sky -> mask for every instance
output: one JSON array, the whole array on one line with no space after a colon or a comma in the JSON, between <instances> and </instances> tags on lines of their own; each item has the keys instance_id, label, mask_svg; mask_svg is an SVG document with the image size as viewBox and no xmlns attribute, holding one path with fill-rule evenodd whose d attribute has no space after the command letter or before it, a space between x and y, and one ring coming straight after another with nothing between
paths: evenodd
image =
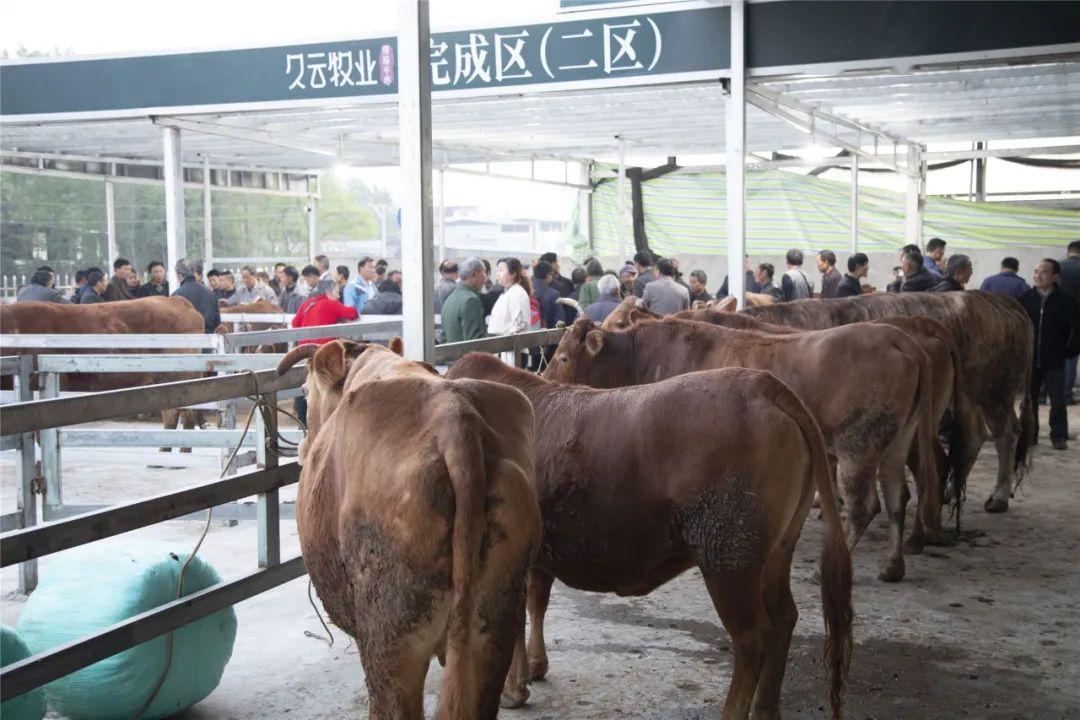
<instances>
[{"instance_id":1,"label":"sky","mask_svg":"<svg viewBox=\"0 0 1080 720\"><path fill-rule=\"evenodd\" d=\"M187 0L173 13L164 13L162 4L140 0L42 0L6 2L0 12L0 50L13 54L20 48L84 55L277 44L396 33L397 3L393 0L323 0L317 3L266 1L257 3L234 0ZM559 187L452 175L446 179L445 198L446 205L476 205L490 215L566 218L576 193ZM431 26L435 30L538 21L555 16L559 0L431 0ZM991 161L987 172L990 191L1056 191L1080 189L1080 171L1044 170ZM931 174L927 185L930 193L964 193L968 189L969 168L968 164ZM397 169L348 171L397 194ZM896 176L862 174L861 183L901 191L904 181ZM826 177L843 179L843 173L829 172Z\"/></svg>"}]
</instances>

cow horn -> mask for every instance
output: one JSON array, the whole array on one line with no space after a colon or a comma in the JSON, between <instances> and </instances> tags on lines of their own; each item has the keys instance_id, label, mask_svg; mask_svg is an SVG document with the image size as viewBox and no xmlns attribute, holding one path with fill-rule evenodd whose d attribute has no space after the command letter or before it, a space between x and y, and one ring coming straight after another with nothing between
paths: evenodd
<instances>
[{"instance_id":1,"label":"cow horn","mask_svg":"<svg viewBox=\"0 0 1080 720\"><path fill-rule=\"evenodd\" d=\"M295 365L302 360L308 360L313 357L320 348L319 345L309 343L296 346L285 355L279 363L277 367L277 373L279 376L284 374Z\"/></svg>"},{"instance_id":2,"label":"cow horn","mask_svg":"<svg viewBox=\"0 0 1080 720\"><path fill-rule=\"evenodd\" d=\"M559 298L554 302L561 304L574 308L578 313L584 316L584 311L580 304L575 300L571 298Z\"/></svg>"}]
</instances>

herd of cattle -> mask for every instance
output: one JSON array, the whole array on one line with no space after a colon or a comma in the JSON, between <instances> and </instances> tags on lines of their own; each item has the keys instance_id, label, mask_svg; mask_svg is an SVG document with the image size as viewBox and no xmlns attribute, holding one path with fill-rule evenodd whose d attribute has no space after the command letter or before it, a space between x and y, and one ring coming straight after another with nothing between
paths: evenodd
<instances>
[{"instance_id":1,"label":"herd of cattle","mask_svg":"<svg viewBox=\"0 0 1080 720\"><path fill-rule=\"evenodd\" d=\"M718 306L656 320L627 302L598 327L580 319L566 331L542 377L509 367L491 355L467 354L443 377L429 365L404 359L397 338L388 347L345 340L297 346L280 361L279 373L306 359L308 412L297 507L298 532L310 577L332 621L355 638L365 671L372 717L423 718L423 682L432 655L445 666L438 718L488 718L527 701L529 684L549 671L542 627L554 578L581 590L645 595L691 567L699 568L718 616L732 638L734 668L723 718L778 718L789 644L798 617L790 586L791 557L816 495L823 525L820 571L828 694L833 716L839 718L852 646L851 552L879 508L877 485L881 486L892 537L879 579L898 582L904 576L904 553L915 554L942 535L943 504L951 502L958 517L967 477L986 438L994 438L999 461L997 485L984 508L1002 513L1030 458L1035 408L1030 393L1032 325L1014 299L973 291L800 301L733 312ZM2 332L68 332L46 318L28 303L0 308ZM173 298L90 306L86 309L129 307L183 314L185 300ZM914 525L905 543L906 465L918 493Z\"/></svg>"}]
</instances>

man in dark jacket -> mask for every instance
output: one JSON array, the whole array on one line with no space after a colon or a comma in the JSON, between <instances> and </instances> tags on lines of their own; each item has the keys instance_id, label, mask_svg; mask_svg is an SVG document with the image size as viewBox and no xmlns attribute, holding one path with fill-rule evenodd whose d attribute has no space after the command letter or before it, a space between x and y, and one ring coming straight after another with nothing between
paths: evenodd
<instances>
[{"instance_id":1,"label":"man in dark jacket","mask_svg":"<svg viewBox=\"0 0 1080 720\"><path fill-rule=\"evenodd\" d=\"M916 292L929 291L938 283L938 279L925 268L922 254L917 250L910 250L904 254L901 267L904 275L904 281L900 288L900 292Z\"/></svg>"},{"instance_id":2,"label":"man in dark jacket","mask_svg":"<svg viewBox=\"0 0 1080 720\"><path fill-rule=\"evenodd\" d=\"M135 299L137 288L132 289L127 280L133 271L131 262L124 258L117 258L113 264L114 274L104 294L104 299L109 302L114 301Z\"/></svg>"},{"instance_id":3,"label":"man in dark jacket","mask_svg":"<svg viewBox=\"0 0 1080 720\"><path fill-rule=\"evenodd\" d=\"M837 287L835 297L856 297L862 294L862 290L860 279L868 274L869 260L867 255L863 253L855 253L847 260L848 271Z\"/></svg>"},{"instance_id":4,"label":"man in dark jacket","mask_svg":"<svg viewBox=\"0 0 1080 720\"><path fill-rule=\"evenodd\" d=\"M633 294L639 298L643 297L644 289L647 284L656 280L656 275L653 269L653 260L650 252L639 251L635 254L633 259L635 268L637 275L633 283Z\"/></svg>"},{"instance_id":5,"label":"man in dark jacket","mask_svg":"<svg viewBox=\"0 0 1080 720\"><path fill-rule=\"evenodd\" d=\"M706 288L707 276L705 272L701 270L694 270L690 272L688 288L690 292L690 303L692 308L696 301L708 302L713 300L712 295L708 293Z\"/></svg>"},{"instance_id":6,"label":"man in dark jacket","mask_svg":"<svg viewBox=\"0 0 1080 720\"><path fill-rule=\"evenodd\" d=\"M1080 355L1080 303L1060 288L1061 265L1054 259L1045 259L1036 266L1034 285L1020 300L1032 321L1035 331L1034 366L1032 376L1032 392L1036 398L1044 382L1050 403L1050 436L1054 449L1067 450L1068 431L1066 406L1065 369L1066 360Z\"/></svg>"},{"instance_id":7,"label":"man in dark jacket","mask_svg":"<svg viewBox=\"0 0 1080 720\"><path fill-rule=\"evenodd\" d=\"M1031 288L1018 273L1019 269L1019 261L1013 257L1005 257L1001 263L1001 270L998 274L985 278L979 289L984 292L990 292L1007 295L1019 299Z\"/></svg>"},{"instance_id":8,"label":"man in dark jacket","mask_svg":"<svg viewBox=\"0 0 1080 720\"><path fill-rule=\"evenodd\" d=\"M106 291L108 284L104 274L100 270L95 270L88 273L87 278L87 283L78 304L91 304L105 302L103 295Z\"/></svg>"},{"instance_id":9,"label":"man in dark jacket","mask_svg":"<svg viewBox=\"0 0 1080 720\"><path fill-rule=\"evenodd\" d=\"M972 264L969 257L963 254L954 254L949 258L946 268L944 279L932 288L932 292L942 292L963 291L972 274Z\"/></svg>"},{"instance_id":10,"label":"man in dark jacket","mask_svg":"<svg viewBox=\"0 0 1080 720\"><path fill-rule=\"evenodd\" d=\"M540 306L541 324L542 328L554 328L559 321L565 321L564 306L556 302L561 295L549 284L554 270L551 265L544 261L539 261L533 269L533 294Z\"/></svg>"},{"instance_id":11,"label":"man in dark jacket","mask_svg":"<svg viewBox=\"0 0 1080 720\"><path fill-rule=\"evenodd\" d=\"M148 282L140 286L136 293L137 297L165 296L169 296L169 287L166 281L166 270L164 264L159 261L153 261L147 266L148 278Z\"/></svg>"},{"instance_id":12,"label":"man in dark jacket","mask_svg":"<svg viewBox=\"0 0 1080 720\"><path fill-rule=\"evenodd\" d=\"M822 276L822 287L820 295L822 299L832 298L837 296L837 288L842 279L840 274L836 267L836 254L830 250L821 250L817 256L817 267Z\"/></svg>"},{"instance_id":13,"label":"man in dark jacket","mask_svg":"<svg viewBox=\"0 0 1080 720\"><path fill-rule=\"evenodd\" d=\"M559 293L559 296L564 298L572 296L574 288L574 282L560 274L560 267L557 254L553 252L547 252L539 257L539 261L548 263L552 269L552 274L548 284Z\"/></svg>"},{"instance_id":14,"label":"man in dark jacket","mask_svg":"<svg viewBox=\"0 0 1080 720\"><path fill-rule=\"evenodd\" d=\"M218 304L211 291L197 280L196 276L200 270L195 263L186 259L182 259L177 262L175 269L180 286L172 295L186 298L204 318L204 331L208 334L212 334L220 323L220 315Z\"/></svg>"},{"instance_id":15,"label":"man in dark jacket","mask_svg":"<svg viewBox=\"0 0 1080 720\"><path fill-rule=\"evenodd\" d=\"M296 267L292 266L286 266L282 271L281 292L279 298L280 307L284 313L295 314L306 298L300 291L298 286L300 274Z\"/></svg>"},{"instance_id":16,"label":"man in dark jacket","mask_svg":"<svg viewBox=\"0 0 1080 720\"><path fill-rule=\"evenodd\" d=\"M1080 240L1069 243L1067 250L1067 257L1061 264L1062 270L1060 284L1060 288L1080 303ZM1071 404L1076 404L1076 392L1078 357L1073 357L1066 362L1066 403Z\"/></svg>"},{"instance_id":17,"label":"man in dark jacket","mask_svg":"<svg viewBox=\"0 0 1080 720\"><path fill-rule=\"evenodd\" d=\"M361 315L398 315L402 313L403 301L400 286L392 280L386 279L379 283L377 294L365 303L361 311Z\"/></svg>"}]
</instances>

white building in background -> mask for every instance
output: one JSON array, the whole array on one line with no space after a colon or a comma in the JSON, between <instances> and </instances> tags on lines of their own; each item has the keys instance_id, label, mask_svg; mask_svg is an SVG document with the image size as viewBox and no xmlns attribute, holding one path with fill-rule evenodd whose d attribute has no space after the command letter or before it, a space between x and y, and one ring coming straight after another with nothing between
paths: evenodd
<instances>
[{"instance_id":1,"label":"white building in background","mask_svg":"<svg viewBox=\"0 0 1080 720\"><path fill-rule=\"evenodd\" d=\"M445 256L452 257L469 253L488 255L520 255L524 261L527 257L551 251L564 255L571 248L566 234L567 219L525 217L499 217L481 214L477 207L461 206L450 206L445 209L443 227L435 226L435 241L437 248L445 247Z\"/></svg>"}]
</instances>

